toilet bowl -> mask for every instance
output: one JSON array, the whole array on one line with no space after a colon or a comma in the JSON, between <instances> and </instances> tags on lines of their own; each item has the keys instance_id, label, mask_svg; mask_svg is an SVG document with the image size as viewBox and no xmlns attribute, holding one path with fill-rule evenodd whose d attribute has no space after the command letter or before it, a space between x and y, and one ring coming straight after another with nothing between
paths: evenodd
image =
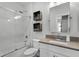
<instances>
[{"instance_id":1,"label":"toilet bowl","mask_svg":"<svg viewBox=\"0 0 79 59\"><path fill-rule=\"evenodd\" d=\"M36 55L39 49L39 40L37 39L32 39L32 43L33 47L30 48L25 50L24 53L25 56L28 57L32 57Z\"/></svg>"},{"instance_id":2,"label":"toilet bowl","mask_svg":"<svg viewBox=\"0 0 79 59\"><path fill-rule=\"evenodd\" d=\"M24 53L24 55L27 57L31 57L35 56L35 55L38 51L38 49L34 48L31 48L27 49Z\"/></svg>"}]
</instances>

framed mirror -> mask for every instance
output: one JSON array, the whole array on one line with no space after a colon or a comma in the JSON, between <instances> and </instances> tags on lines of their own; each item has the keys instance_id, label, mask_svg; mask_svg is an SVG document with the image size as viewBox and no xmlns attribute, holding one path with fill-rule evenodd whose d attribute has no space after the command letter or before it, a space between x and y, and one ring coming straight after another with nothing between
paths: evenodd
<instances>
[{"instance_id":1,"label":"framed mirror","mask_svg":"<svg viewBox=\"0 0 79 59\"><path fill-rule=\"evenodd\" d=\"M70 3L68 2L66 3L64 3L50 8L49 12L50 16L50 32L55 33L53 32L60 33L69 33L70 31Z\"/></svg>"}]
</instances>

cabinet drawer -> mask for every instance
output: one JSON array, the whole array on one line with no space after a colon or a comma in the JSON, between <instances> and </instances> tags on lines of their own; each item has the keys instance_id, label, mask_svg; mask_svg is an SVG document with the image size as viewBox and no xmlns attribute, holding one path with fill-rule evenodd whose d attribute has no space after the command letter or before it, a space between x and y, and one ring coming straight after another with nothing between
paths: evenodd
<instances>
[{"instance_id":1,"label":"cabinet drawer","mask_svg":"<svg viewBox=\"0 0 79 59\"><path fill-rule=\"evenodd\" d=\"M79 57L79 51L74 50L66 48L56 46L52 45L49 45L49 50L60 53L60 54L71 57Z\"/></svg>"}]
</instances>

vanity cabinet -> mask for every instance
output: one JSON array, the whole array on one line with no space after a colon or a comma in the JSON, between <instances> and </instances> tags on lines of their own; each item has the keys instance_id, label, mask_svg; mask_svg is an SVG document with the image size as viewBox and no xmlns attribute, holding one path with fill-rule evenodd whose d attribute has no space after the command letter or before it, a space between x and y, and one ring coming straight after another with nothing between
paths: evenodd
<instances>
[{"instance_id":1,"label":"vanity cabinet","mask_svg":"<svg viewBox=\"0 0 79 59\"><path fill-rule=\"evenodd\" d=\"M79 57L79 51L67 48L57 46L43 43L40 43L40 57Z\"/></svg>"}]
</instances>

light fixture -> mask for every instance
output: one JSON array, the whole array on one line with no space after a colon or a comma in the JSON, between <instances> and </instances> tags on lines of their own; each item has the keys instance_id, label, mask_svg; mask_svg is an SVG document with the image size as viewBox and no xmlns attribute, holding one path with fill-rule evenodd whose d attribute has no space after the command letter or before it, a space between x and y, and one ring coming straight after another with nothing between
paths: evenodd
<instances>
[{"instance_id":1,"label":"light fixture","mask_svg":"<svg viewBox=\"0 0 79 59\"><path fill-rule=\"evenodd\" d=\"M16 19L16 20L21 18L23 16L19 15L17 16L15 16L14 19Z\"/></svg>"}]
</instances>

